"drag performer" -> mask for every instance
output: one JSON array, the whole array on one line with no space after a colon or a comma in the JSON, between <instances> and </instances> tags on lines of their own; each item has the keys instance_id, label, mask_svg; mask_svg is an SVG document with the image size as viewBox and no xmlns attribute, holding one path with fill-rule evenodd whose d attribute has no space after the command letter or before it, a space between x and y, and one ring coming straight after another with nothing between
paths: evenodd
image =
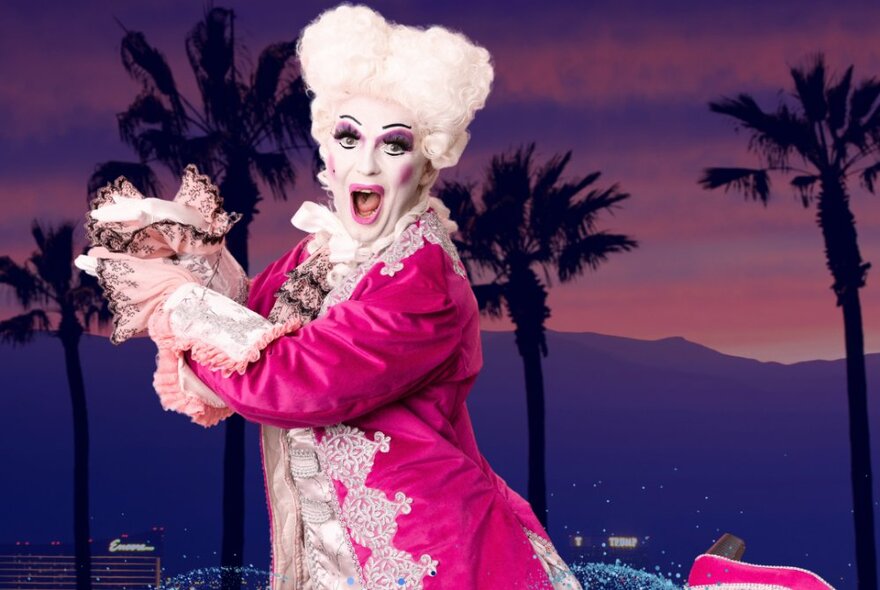
<instances>
[{"instance_id":1,"label":"drag performer","mask_svg":"<svg viewBox=\"0 0 880 590\"><path fill-rule=\"evenodd\" d=\"M208 427L234 413L261 424L263 463L271 521L273 589L580 589L580 585L555 550L528 504L495 474L477 448L465 400L482 365L478 307L462 263L448 234L456 229L447 208L429 193L440 169L456 165L468 140L467 126L486 100L493 76L489 53L460 34L436 26L426 30L389 23L369 8L344 5L324 13L304 30L298 48L303 76L312 95L312 132L325 165L318 178L331 197L330 206L306 201L291 222L310 235L250 281L221 244L236 216L224 212L218 190L191 165L173 202L144 198L123 178L107 186L93 202L88 229L94 248L76 264L99 276L114 312L116 343L147 329L159 348L154 383L162 404Z\"/></svg>"}]
</instances>

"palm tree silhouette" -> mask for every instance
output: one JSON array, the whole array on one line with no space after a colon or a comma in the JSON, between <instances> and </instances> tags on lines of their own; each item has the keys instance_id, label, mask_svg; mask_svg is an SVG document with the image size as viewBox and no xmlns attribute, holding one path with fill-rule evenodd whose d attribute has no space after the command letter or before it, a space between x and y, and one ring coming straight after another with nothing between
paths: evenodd
<instances>
[{"instance_id":1,"label":"palm tree silhouette","mask_svg":"<svg viewBox=\"0 0 880 590\"><path fill-rule=\"evenodd\" d=\"M766 206L770 197L771 171L791 177L790 183L805 208L817 202L817 222L824 238L826 261L832 277L837 306L842 307L845 337L853 490L858 586L861 590L877 588L872 485L864 345L859 289L864 287L869 264L862 261L858 246L854 215L850 210L848 183L856 176L872 194L880 167L880 80L873 78L861 82L853 89L851 65L837 81L828 79L823 55L817 55L806 68L791 68L794 85L793 102L782 98L774 112L763 111L752 96L744 94L710 103L712 111L732 118L750 134L749 149L759 158L760 168L708 168L699 181L706 189L733 188Z\"/></svg>"},{"instance_id":2,"label":"palm tree silhouette","mask_svg":"<svg viewBox=\"0 0 880 590\"><path fill-rule=\"evenodd\" d=\"M511 153L493 157L479 202L471 186L460 183L448 183L439 188L438 195L450 209L460 228L455 241L471 276L480 309L486 315L498 317L505 311L515 326L515 344L524 364L528 415L529 451L528 499L545 528L547 522L545 446L544 390L541 357L548 353L545 335L545 323L551 314L546 302L552 274L564 283L580 275L588 267L594 271L611 253L628 251L638 246L637 242L623 235L596 230L598 215L629 197L615 186L605 189L591 188L601 173L595 172L573 182L562 182L561 177L571 158L571 152L551 157L542 167L533 163L535 144L530 144ZM535 270L543 270L544 281Z\"/></svg>"},{"instance_id":3,"label":"palm tree silhouette","mask_svg":"<svg viewBox=\"0 0 880 590\"><path fill-rule=\"evenodd\" d=\"M96 280L83 272L73 275L73 223L65 223L55 228L45 228L35 221L31 231L38 247L22 266L7 256L0 257L0 284L6 285L14 291L16 300L26 312L0 322L0 341L18 345L29 343L38 332L45 331L60 339L64 352L66 371L72 403L74 442L74 538L76 586L78 590L89 590L91 586L90 530L89 521L89 440L86 398L78 346L82 335L93 324L105 325L111 318Z\"/></svg>"},{"instance_id":4,"label":"palm tree silhouette","mask_svg":"<svg viewBox=\"0 0 880 590\"><path fill-rule=\"evenodd\" d=\"M241 48L235 37L235 12L225 8L211 8L186 37L186 51L200 92L202 108L197 108L179 91L168 63L140 32L127 31L122 42L122 63L130 75L141 84L142 90L125 112L117 115L121 138L135 149L141 162L108 162L98 165L89 182L89 194L123 174L146 194L156 195L158 184L149 164L158 162L179 177L187 164L194 163L218 184L226 209L243 215L225 239L228 249L247 272L248 266L248 229L262 198L256 181L263 181L275 198L286 199L297 177L287 155L297 150L315 150L310 137L309 100L295 60L296 41L271 44L263 50L250 77L243 76L235 56ZM224 569L224 589L239 586L235 572L243 564L244 530L244 422L238 415L227 419L224 457L222 565Z\"/></svg>"}]
</instances>

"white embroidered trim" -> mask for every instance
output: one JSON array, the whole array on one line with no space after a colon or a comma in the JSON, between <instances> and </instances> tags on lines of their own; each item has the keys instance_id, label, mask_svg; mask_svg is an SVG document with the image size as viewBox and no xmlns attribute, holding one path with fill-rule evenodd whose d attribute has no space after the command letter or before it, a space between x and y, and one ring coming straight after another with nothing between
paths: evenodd
<instances>
[{"instance_id":1,"label":"white embroidered trim","mask_svg":"<svg viewBox=\"0 0 880 590\"><path fill-rule=\"evenodd\" d=\"M377 431L371 441L360 429L340 424L327 427L319 446L322 463L329 476L345 485L347 492L341 508L341 515L353 539L359 544L370 549L371 553L364 566L365 586L371 590L392 590L403 588L410 590L421 590L423 578L427 575L436 576L438 562L425 553L416 562L412 555L393 546L392 541L398 529L397 521L398 515L410 513L412 500L402 492L396 492L392 501L381 491L366 486L365 481L371 470L377 452L388 453L391 438Z\"/></svg>"},{"instance_id":2,"label":"white embroidered trim","mask_svg":"<svg viewBox=\"0 0 880 590\"><path fill-rule=\"evenodd\" d=\"M403 260L411 256L424 246L425 241L439 245L450 258L455 272L463 278L467 278L466 271L457 251L439 217L434 211L428 210L419 218L420 222L409 225L392 244L380 253L376 254L345 276L340 285L332 290L323 301L319 316L324 316L330 307L349 299L360 280L379 262L385 264L379 274L392 277L403 268Z\"/></svg>"},{"instance_id":3,"label":"white embroidered trim","mask_svg":"<svg viewBox=\"0 0 880 590\"><path fill-rule=\"evenodd\" d=\"M336 500L334 485L326 471L321 469L322 462L312 428L295 428L287 431L286 443L289 450L289 468L300 502L304 535L304 544L310 584L314 590L335 590L341 588L361 590L369 587L364 584L364 576L355 552L340 518L341 511Z\"/></svg>"},{"instance_id":4,"label":"white embroidered trim","mask_svg":"<svg viewBox=\"0 0 880 590\"><path fill-rule=\"evenodd\" d=\"M582 590L581 584L562 559L551 543L524 526L523 530L531 543L533 549L549 579L554 590Z\"/></svg>"}]
</instances>

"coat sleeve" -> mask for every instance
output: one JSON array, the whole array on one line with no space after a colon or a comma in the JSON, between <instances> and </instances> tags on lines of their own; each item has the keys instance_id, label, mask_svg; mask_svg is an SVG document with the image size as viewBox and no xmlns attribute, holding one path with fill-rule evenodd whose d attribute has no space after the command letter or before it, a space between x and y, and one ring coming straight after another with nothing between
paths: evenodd
<instances>
[{"instance_id":1,"label":"coat sleeve","mask_svg":"<svg viewBox=\"0 0 880 590\"><path fill-rule=\"evenodd\" d=\"M381 285L364 289L365 296L337 304L323 317L308 324L297 332L276 340L265 349L259 360L249 365L245 373L225 377L191 361L191 368L229 407L249 420L284 428L331 425L362 415L409 394L456 370L459 359L461 327L455 306L446 289L442 270L418 272L416 258L425 258L417 254L408 260L407 269L394 277L379 277L374 273L364 279Z\"/></svg>"}]
</instances>

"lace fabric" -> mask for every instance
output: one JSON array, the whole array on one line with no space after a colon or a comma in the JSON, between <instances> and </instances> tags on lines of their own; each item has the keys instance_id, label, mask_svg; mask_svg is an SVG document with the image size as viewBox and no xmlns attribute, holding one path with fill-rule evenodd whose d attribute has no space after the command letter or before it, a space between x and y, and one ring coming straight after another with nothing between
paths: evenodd
<instances>
[{"instance_id":1,"label":"lace fabric","mask_svg":"<svg viewBox=\"0 0 880 590\"><path fill-rule=\"evenodd\" d=\"M243 270L223 245L224 237L239 216L224 212L217 187L192 164L185 169L178 192L172 202L177 211L187 211L186 220L201 219L197 226L174 219L165 219L144 225L141 221L100 221L89 215L85 229L92 246L87 255L96 261L95 273L109 303L114 325L111 341L118 343L145 332L148 319L170 292L179 285L192 281L211 288L241 304L246 301L249 282ZM91 205L91 212L113 206L117 198L139 200L145 198L127 179L121 177L99 190Z\"/></svg>"},{"instance_id":2,"label":"lace fabric","mask_svg":"<svg viewBox=\"0 0 880 590\"><path fill-rule=\"evenodd\" d=\"M298 317L303 324L317 317L324 299L331 289L327 281L327 276L332 266L329 260L329 254L326 248L322 248L314 253L305 261L287 274L287 278L275 295L276 302L267 318L271 321L277 323L285 321L292 317Z\"/></svg>"},{"instance_id":3,"label":"lace fabric","mask_svg":"<svg viewBox=\"0 0 880 590\"><path fill-rule=\"evenodd\" d=\"M163 219L143 226L137 223L121 222L99 222L89 215L86 224L87 235L92 245L105 247L112 252L126 253L141 258L165 257L187 253L200 254L216 252L233 224L240 220L240 214L224 212L222 199L217 188L208 177L199 173L195 165L190 164L185 168L181 181L181 185L173 201L197 211L203 220L198 226L181 223L175 220ZM114 204L114 197L145 199L128 179L121 177L99 190L91 205L91 211Z\"/></svg>"}]
</instances>

